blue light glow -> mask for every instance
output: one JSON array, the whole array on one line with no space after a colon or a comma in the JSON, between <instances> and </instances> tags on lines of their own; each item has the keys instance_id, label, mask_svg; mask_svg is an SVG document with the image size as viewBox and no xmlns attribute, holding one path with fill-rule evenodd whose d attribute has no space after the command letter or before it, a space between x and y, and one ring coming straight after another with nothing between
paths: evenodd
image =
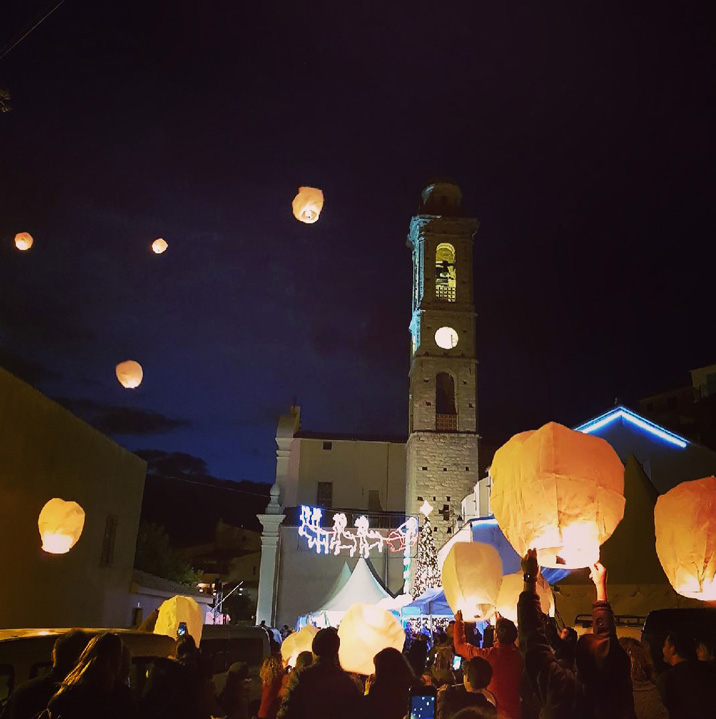
<instances>
[{"instance_id":1,"label":"blue light glow","mask_svg":"<svg viewBox=\"0 0 716 719\"><path fill-rule=\"evenodd\" d=\"M576 430L587 434L592 433L618 419L622 419L644 430L657 437L682 449L686 447L688 443L686 440L675 434L623 407L617 407L609 412L575 428Z\"/></svg>"}]
</instances>

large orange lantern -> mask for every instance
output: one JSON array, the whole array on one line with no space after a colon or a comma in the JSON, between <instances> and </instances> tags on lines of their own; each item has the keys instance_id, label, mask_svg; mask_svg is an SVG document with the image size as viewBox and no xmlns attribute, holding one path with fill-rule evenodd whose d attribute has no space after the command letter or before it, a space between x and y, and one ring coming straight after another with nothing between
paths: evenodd
<instances>
[{"instance_id":1,"label":"large orange lantern","mask_svg":"<svg viewBox=\"0 0 716 719\"><path fill-rule=\"evenodd\" d=\"M345 614L337 631L340 639L339 660L344 670L365 675L373 674L374 670L373 658L380 651L389 647L402 651L405 640L405 635L400 623L391 612L371 604L354 604Z\"/></svg>"},{"instance_id":2,"label":"large orange lantern","mask_svg":"<svg viewBox=\"0 0 716 719\"><path fill-rule=\"evenodd\" d=\"M155 254L161 254L165 252L168 247L168 243L162 238L158 238L153 241L151 246L152 250Z\"/></svg>"},{"instance_id":3,"label":"large orange lantern","mask_svg":"<svg viewBox=\"0 0 716 719\"><path fill-rule=\"evenodd\" d=\"M600 545L609 538L622 518L624 511L624 468L617 454L605 440L550 422L537 430L517 434L496 452L490 470L492 479L491 506L500 528L519 555L524 555L529 547L537 549L539 565L555 568L577 568L591 565L599 560Z\"/></svg>"},{"instance_id":4,"label":"large orange lantern","mask_svg":"<svg viewBox=\"0 0 716 719\"><path fill-rule=\"evenodd\" d=\"M76 544L82 533L85 520L85 512L79 504L73 501L68 501L58 498L53 498L44 505L39 515L38 522L38 527L42 542L42 548L45 552L53 554L61 554L66 553Z\"/></svg>"},{"instance_id":5,"label":"large orange lantern","mask_svg":"<svg viewBox=\"0 0 716 719\"><path fill-rule=\"evenodd\" d=\"M319 189L310 187L300 187L298 193L292 203L293 214L296 219L304 223L311 224L316 222L319 218L324 202L323 192Z\"/></svg>"},{"instance_id":6,"label":"large orange lantern","mask_svg":"<svg viewBox=\"0 0 716 719\"><path fill-rule=\"evenodd\" d=\"M187 633L193 637L198 647L201 641L203 626L203 615L202 610L198 603L190 597L178 595L166 600L160 605L154 629L154 634L164 634L176 639L178 636L180 625L185 623Z\"/></svg>"},{"instance_id":7,"label":"large orange lantern","mask_svg":"<svg viewBox=\"0 0 716 719\"><path fill-rule=\"evenodd\" d=\"M524 587L524 580L522 571L514 574L504 575L498 597L496 607L497 612L503 617L517 623L517 605L519 597ZM539 575L536 585L536 590L540 600L542 613L555 616L555 603L551 588L542 575Z\"/></svg>"},{"instance_id":8,"label":"large orange lantern","mask_svg":"<svg viewBox=\"0 0 716 719\"><path fill-rule=\"evenodd\" d=\"M684 596L707 601L716 600L716 477L710 477L681 483L657 499L654 512L656 543L656 552L666 575L675 591Z\"/></svg>"},{"instance_id":9,"label":"large orange lantern","mask_svg":"<svg viewBox=\"0 0 716 719\"><path fill-rule=\"evenodd\" d=\"M493 613L498 597L503 574L502 563L498 552L493 546L479 542L467 543L460 542L454 545L449 551L442 568L442 583L446 599L453 612L462 611L466 621L487 618Z\"/></svg>"},{"instance_id":10,"label":"large orange lantern","mask_svg":"<svg viewBox=\"0 0 716 719\"><path fill-rule=\"evenodd\" d=\"M281 644L281 655L285 663L289 666L294 667L297 658L300 653L306 651L312 651L312 643L314 638L318 632L318 628L310 624L302 628L299 632L295 632L289 635Z\"/></svg>"},{"instance_id":11,"label":"large orange lantern","mask_svg":"<svg viewBox=\"0 0 716 719\"><path fill-rule=\"evenodd\" d=\"M34 240L31 234L27 232L20 232L15 235L14 242L17 249L21 251L27 251L33 246Z\"/></svg>"},{"instance_id":12,"label":"large orange lantern","mask_svg":"<svg viewBox=\"0 0 716 719\"><path fill-rule=\"evenodd\" d=\"M116 365L116 377L123 387L132 389L136 388L141 384L143 377L143 370L141 366L138 362L131 360L127 360Z\"/></svg>"}]
</instances>

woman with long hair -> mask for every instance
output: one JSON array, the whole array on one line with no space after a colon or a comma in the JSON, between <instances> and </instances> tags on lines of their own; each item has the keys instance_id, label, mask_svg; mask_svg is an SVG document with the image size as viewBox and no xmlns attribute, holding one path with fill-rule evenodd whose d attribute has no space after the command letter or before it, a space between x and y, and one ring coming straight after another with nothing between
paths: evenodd
<instances>
[{"instance_id":1,"label":"woman with long hair","mask_svg":"<svg viewBox=\"0 0 716 719\"><path fill-rule=\"evenodd\" d=\"M274 654L265 659L259 673L262 684L262 690L261 703L258 714L258 719L275 719L281 705L281 701L283 697L283 684L285 673L283 662L280 655Z\"/></svg>"},{"instance_id":2,"label":"woman with long hair","mask_svg":"<svg viewBox=\"0 0 716 719\"><path fill-rule=\"evenodd\" d=\"M435 658L430 671L431 673L432 685L437 689L446 684L451 685L456 683L456 677L453 671L453 662L454 654L452 648L448 646L439 646L435 654Z\"/></svg>"},{"instance_id":3,"label":"woman with long hair","mask_svg":"<svg viewBox=\"0 0 716 719\"><path fill-rule=\"evenodd\" d=\"M410 665L399 651L393 648L386 648L377 653L374 658L375 674L368 693L363 699L363 706L360 715L374 719L403 719L407 712L409 692L410 688L418 682Z\"/></svg>"},{"instance_id":4,"label":"woman with long hair","mask_svg":"<svg viewBox=\"0 0 716 719\"><path fill-rule=\"evenodd\" d=\"M61 683L60 688L50 701L47 708L51 719L89 719L101 716L105 719L133 719L137 712L128 684L131 658L119 635L107 632L92 638L78 660L74 668Z\"/></svg>"},{"instance_id":5,"label":"woman with long hair","mask_svg":"<svg viewBox=\"0 0 716 719\"><path fill-rule=\"evenodd\" d=\"M662 702L661 698L655 683L654 668L648 652L642 643L634 638L623 637L619 639L619 643L628 655L631 663L631 677L634 700L634 705L637 719L667 719L668 713Z\"/></svg>"}]
</instances>

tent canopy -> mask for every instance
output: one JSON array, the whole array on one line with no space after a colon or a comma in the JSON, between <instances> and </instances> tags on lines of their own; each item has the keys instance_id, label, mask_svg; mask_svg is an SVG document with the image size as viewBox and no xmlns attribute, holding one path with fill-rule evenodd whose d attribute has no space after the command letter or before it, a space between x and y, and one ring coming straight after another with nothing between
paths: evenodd
<instances>
[{"instance_id":1,"label":"tent canopy","mask_svg":"<svg viewBox=\"0 0 716 719\"><path fill-rule=\"evenodd\" d=\"M378 579L365 559L361 557L356 564L348 580L319 608L315 610L312 614L323 612L345 612L353 605L357 603L377 604L381 600L392 596Z\"/></svg>"},{"instance_id":2,"label":"tent canopy","mask_svg":"<svg viewBox=\"0 0 716 719\"><path fill-rule=\"evenodd\" d=\"M446 600L444 592L442 588L432 588L427 590L413 601L412 603L403 608L402 613L405 616L425 615L442 616L454 616Z\"/></svg>"}]
</instances>

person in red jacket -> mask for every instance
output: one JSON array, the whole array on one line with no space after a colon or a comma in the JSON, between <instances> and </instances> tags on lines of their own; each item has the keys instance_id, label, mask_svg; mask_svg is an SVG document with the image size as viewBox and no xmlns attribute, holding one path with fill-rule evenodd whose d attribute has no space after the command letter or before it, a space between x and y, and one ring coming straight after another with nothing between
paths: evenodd
<instances>
[{"instance_id":1,"label":"person in red jacket","mask_svg":"<svg viewBox=\"0 0 716 719\"><path fill-rule=\"evenodd\" d=\"M521 719L520 686L523 670L523 661L515 644L517 637L517 629L512 621L502 618L498 619L495 629L495 645L484 650L467 643L465 639L465 624L463 620L462 612L458 611L455 616L454 644L455 652L464 658L481 657L487 660L492 668L493 674L488 689L496 697L498 714L509 719Z\"/></svg>"}]
</instances>

